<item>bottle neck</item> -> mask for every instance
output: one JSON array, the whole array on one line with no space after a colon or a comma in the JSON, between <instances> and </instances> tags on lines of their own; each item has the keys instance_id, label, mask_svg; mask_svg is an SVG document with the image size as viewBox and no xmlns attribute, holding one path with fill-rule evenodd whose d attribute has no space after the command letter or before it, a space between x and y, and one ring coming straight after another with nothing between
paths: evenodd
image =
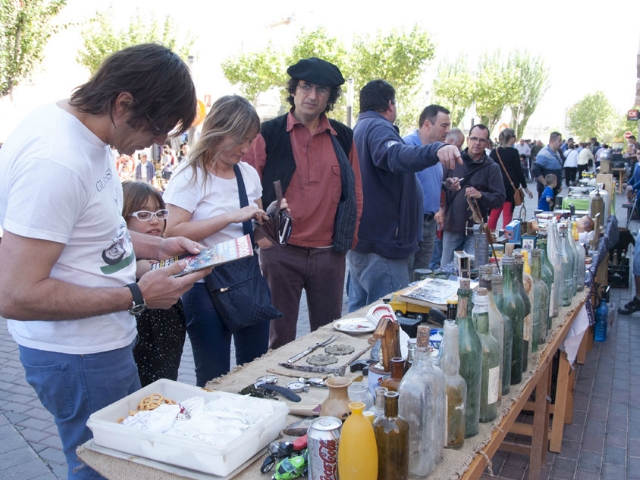
<instances>
[{"instance_id":1,"label":"bottle neck","mask_svg":"<svg viewBox=\"0 0 640 480\"><path fill-rule=\"evenodd\" d=\"M445 321L443 343L444 349L442 363L443 371L448 375L457 375L459 372L460 363L459 354L459 343L458 326L453 322Z\"/></svg>"},{"instance_id":2,"label":"bottle neck","mask_svg":"<svg viewBox=\"0 0 640 480\"><path fill-rule=\"evenodd\" d=\"M397 392L387 392L385 395L385 416L389 418L393 418L398 416L398 396Z\"/></svg>"}]
</instances>

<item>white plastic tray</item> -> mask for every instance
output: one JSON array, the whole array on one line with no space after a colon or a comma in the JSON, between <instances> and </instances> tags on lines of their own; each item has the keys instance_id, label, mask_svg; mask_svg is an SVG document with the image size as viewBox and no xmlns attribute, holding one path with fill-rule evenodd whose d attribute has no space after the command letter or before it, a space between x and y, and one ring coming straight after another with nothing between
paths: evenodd
<instances>
[{"instance_id":1,"label":"white plastic tray","mask_svg":"<svg viewBox=\"0 0 640 480\"><path fill-rule=\"evenodd\" d=\"M246 431L240 436L222 448L194 440L173 437L159 433L151 433L134 429L117 423L118 418L129 416L129 410L135 410L141 399L155 392L179 402L195 396L203 397L206 404L220 396L241 396L220 391L208 392L200 388L165 379L161 379L111 405L106 407L91 415L86 425L92 430L96 444L107 448L157 461L223 477L228 475L256 454L279 436L279 432L286 426L286 419L289 409L285 403L272 400L242 397L243 401L250 400L256 408L273 408L273 414Z\"/></svg>"}]
</instances>

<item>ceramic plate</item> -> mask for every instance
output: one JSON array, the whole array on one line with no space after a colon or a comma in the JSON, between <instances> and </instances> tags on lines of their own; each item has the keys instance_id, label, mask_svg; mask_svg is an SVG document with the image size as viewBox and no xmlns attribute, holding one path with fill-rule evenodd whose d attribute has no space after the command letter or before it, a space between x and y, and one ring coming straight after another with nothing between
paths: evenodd
<instances>
[{"instance_id":1,"label":"ceramic plate","mask_svg":"<svg viewBox=\"0 0 640 480\"><path fill-rule=\"evenodd\" d=\"M375 328L371 322L365 318L351 318L349 319L338 320L333 323L334 328L342 332L347 333L354 334L365 333L369 333L374 332Z\"/></svg>"}]
</instances>

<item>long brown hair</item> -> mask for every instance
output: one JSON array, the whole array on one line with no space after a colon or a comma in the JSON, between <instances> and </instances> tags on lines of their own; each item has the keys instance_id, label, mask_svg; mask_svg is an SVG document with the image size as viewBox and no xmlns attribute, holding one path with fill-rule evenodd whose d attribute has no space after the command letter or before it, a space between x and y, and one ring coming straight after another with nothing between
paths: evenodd
<instances>
[{"instance_id":1,"label":"long brown hair","mask_svg":"<svg viewBox=\"0 0 640 480\"><path fill-rule=\"evenodd\" d=\"M251 103L241 96L232 95L219 98L212 106L204 121L201 135L189 155L185 168L193 168L193 182L196 181L198 169L203 175L205 184L207 177L207 167L214 164L219 155L225 151L219 149L219 145L227 138L232 137L235 141L225 149L232 149L244 142L249 137L253 138L260 131L260 119Z\"/></svg>"}]
</instances>

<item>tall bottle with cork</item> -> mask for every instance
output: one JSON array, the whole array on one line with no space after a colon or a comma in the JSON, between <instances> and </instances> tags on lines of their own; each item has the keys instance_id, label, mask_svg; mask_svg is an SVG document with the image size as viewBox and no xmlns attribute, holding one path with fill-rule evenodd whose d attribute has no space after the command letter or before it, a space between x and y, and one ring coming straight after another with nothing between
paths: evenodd
<instances>
[{"instance_id":1,"label":"tall bottle with cork","mask_svg":"<svg viewBox=\"0 0 640 480\"><path fill-rule=\"evenodd\" d=\"M520 253L515 253L514 256L515 273L514 277L517 285L518 291L523 301L524 307L523 340L523 372L528 369L528 361L531 351L532 321L532 306L529 294L524 285L524 256ZM532 286L532 282L528 285Z\"/></svg>"},{"instance_id":2,"label":"tall bottle with cork","mask_svg":"<svg viewBox=\"0 0 640 480\"><path fill-rule=\"evenodd\" d=\"M484 423L492 421L497 417L498 400L501 387L499 356L499 349L497 341L489 332L488 300L486 288L479 287L477 290L476 301L472 312L477 328L477 332L480 340L482 352L482 369L481 392L479 421Z\"/></svg>"},{"instance_id":3,"label":"tall bottle with cork","mask_svg":"<svg viewBox=\"0 0 640 480\"><path fill-rule=\"evenodd\" d=\"M470 279L461 278L458 293L457 323L459 330L459 341L460 373L467 385L467 393L465 419L465 437L471 437L478 433L479 425L482 367L481 343L477 333L473 326L469 308L471 301Z\"/></svg>"},{"instance_id":4,"label":"tall bottle with cork","mask_svg":"<svg viewBox=\"0 0 640 480\"><path fill-rule=\"evenodd\" d=\"M513 327L512 320L503 313L502 304L503 306L503 276L499 274L492 274L492 292L488 292L490 300L493 299L499 311L502 316L504 328L504 335L503 358L501 368L501 378L502 386L501 391L502 395L508 394L510 390L511 369L513 342Z\"/></svg>"},{"instance_id":5,"label":"tall bottle with cork","mask_svg":"<svg viewBox=\"0 0 640 480\"><path fill-rule=\"evenodd\" d=\"M522 380L523 344L524 320L524 303L518 289L517 283L515 279L515 269L514 260L511 255L503 255L502 262L504 284L502 308L503 313L512 320L513 330L512 357L511 362L511 377L510 381L511 385L519 384Z\"/></svg>"},{"instance_id":6,"label":"tall bottle with cork","mask_svg":"<svg viewBox=\"0 0 640 480\"><path fill-rule=\"evenodd\" d=\"M499 354L500 380L502 377L502 373L504 357L504 341L505 327L502 313L500 312L495 303L492 292L493 288L492 285L493 267L490 265L486 265L479 268L480 276L480 281L479 286L486 289L487 293L488 304L487 308L489 319L489 332L496 340L498 344ZM498 402L501 402L502 390L500 386L498 396Z\"/></svg>"},{"instance_id":7,"label":"tall bottle with cork","mask_svg":"<svg viewBox=\"0 0 640 480\"><path fill-rule=\"evenodd\" d=\"M417 339L414 354L414 361L412 367L407 372L398 388L399 398L399 414L409 423L409 472L411 476L423 477L429 475L435 468L442 457L445 440L446 408L445 375L441 370L433 366L430 356L432 350L429 346L430 328L426 326L418 326Z\"/></svg>"},{"instance_id":8,"label":"tall bottle with cork","mask_svg":"<svg viewBox=\"0 0 640 480\"><path fill-rule=\"evenodd\" d=\"M445 375L446 395L446 442L445 446L448 448L459 448L463 446L465 435L465 411L467 391L467 386L465 381L459 373L460 364L458 327L453 320L445 320L444 325L444 335L441 347L443 351L441 364Z\"/></svg>"}]
</instances>

